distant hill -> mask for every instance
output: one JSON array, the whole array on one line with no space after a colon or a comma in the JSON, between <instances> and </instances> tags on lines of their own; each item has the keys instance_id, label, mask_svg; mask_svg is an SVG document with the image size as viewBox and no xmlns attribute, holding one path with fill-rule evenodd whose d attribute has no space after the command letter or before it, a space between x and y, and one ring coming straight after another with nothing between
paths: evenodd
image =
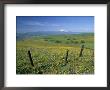
<instances>
[{"instance_id":1,"label":"distant hill","mask_svg":"<svg viewBox=\"0 0 110 90\"><path fill-rule=\"evenodd\" d=\"M32 32L20 33L16 33L16 39L19 40L26 38L32 37L33 36L44 36L53 35L57 35L70 34L83 34L87 32L71 32L57 31L39 31L37 32Z\"/></svg>"}]
</instances>

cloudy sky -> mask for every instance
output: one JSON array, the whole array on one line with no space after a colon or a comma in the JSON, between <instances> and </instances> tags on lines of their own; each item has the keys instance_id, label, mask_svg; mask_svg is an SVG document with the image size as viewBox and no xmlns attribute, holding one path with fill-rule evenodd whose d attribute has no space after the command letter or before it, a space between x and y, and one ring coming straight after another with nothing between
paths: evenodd
<instances>
[{"instance_id":1,"label":"cloudy sky","mask_svg":"<svg viewBox=\"0 0 110 90\"><path fill-rule=\"evenodd\" d=\"M44 31L54 31L69 32L94 32L94 16L16 16L16 27L17 33L25 32L29 32Z\"/></svg>"}]
</instances>

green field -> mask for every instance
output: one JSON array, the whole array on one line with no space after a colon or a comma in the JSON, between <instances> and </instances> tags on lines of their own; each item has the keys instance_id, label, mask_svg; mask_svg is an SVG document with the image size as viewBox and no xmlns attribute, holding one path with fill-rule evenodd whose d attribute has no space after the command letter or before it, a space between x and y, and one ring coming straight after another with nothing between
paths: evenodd
<instances>
[{"instance_id":1,"label":"green field","mask_svg":"<svg viewBox=\"0 0 110 90\"><path fill-rule=\"evenodd\" d=\"M94 74L94 34L92 33L86 33L84 34L80 34L62 35L58 35L40 36L34 36L32 37L19 40L16 41L16 74ZM31 65L28 53L28 49L31 53L31 55L33 62L34 66ZM84 45L84 48L80 57L79 55L81 50L81 46ZM68 56L67 54L68 52Z\"/></svg>"}]
</instances>

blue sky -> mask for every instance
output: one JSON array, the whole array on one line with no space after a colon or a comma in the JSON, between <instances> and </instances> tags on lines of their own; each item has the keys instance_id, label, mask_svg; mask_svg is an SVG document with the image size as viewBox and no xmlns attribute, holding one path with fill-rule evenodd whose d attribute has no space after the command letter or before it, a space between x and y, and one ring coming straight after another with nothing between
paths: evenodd
<instances>
[{"instance_id":1,"label":"blue sky","mask_svg":"<svg viewBox=\"0 0 110 90\"><path fill-rule=\"evenodd\" d=\"M94 32L94 16L16 16L16 25L17 33L28 32L44 31L54 31L69 32Z\"/></svg>"}]
</instances>

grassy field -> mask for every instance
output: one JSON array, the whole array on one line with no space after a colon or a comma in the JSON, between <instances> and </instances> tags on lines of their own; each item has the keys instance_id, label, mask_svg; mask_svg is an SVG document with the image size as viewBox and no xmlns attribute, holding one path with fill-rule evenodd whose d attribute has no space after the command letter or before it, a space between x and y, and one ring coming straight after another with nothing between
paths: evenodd
<instances>
[{"instance_id":1,"label":"grassy field","mask_svg":"<svg viewBox=\"0 0 110 90\"><path fill-rule=\"evenodd\" d=\"M19 74L94 74L94 34L92 33L87 33L83 34L79 34L63 35L58 35L40 36L35 36L28 38L23 39L21 40L17 40L16 45L16 73ZM28 53L28 49L31 53L31 54L34 66L31 65ZM84 49L82 53L82 56L79 56L81 50L81 46L84 45Z\"/></svg>"}]
</instances>

